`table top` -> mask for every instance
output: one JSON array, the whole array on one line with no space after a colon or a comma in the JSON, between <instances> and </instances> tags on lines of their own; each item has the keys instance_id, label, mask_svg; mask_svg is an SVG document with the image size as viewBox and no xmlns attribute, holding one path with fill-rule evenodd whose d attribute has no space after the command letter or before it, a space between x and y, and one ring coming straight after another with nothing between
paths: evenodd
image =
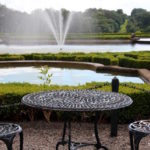
<instances>
[{"instance_id":1,"label":"table top","mask_svg":"<svg viewBox=\"0 0 150 150\"><path fill-rule=\"evenodd\" d=\"M95 111L110 110L122 108L126 107L132 104L133 101L132 100L129 96L126 95L113 92L104 92L96 90L56 90L54 91L49 91L33 93L26 95L22 98L22 103L26 105L31 107L44 109L49 110L71 111Z\"/></svg>"}]
</instances>

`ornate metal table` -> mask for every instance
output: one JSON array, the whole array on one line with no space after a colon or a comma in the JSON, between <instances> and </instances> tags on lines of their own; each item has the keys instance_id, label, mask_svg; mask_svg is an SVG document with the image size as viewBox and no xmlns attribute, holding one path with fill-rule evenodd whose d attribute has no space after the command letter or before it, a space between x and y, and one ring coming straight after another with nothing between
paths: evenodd
<instances>
[{"instance_id":1,"label":"ornate metal table","mask_svg":"<svg viewBox=\"0 0 150 150\"><path fill-rule=\"evenodd\" d=\"M65 118L62 139L58 142L56 146L56 150L58 150L59 145L64 145L68 144L68 149L71 150L75 150L84 146L89 146L93 145L97 149L103 148L103 149L107 150L107 148L101 144L98 134L97 124L98 120L99 111L107 110L111 110L123 108L128 106L132 104L132 100L129 96L112 92L105 92L94 90L61 90L51 91L43 92L33 93L26 95L22 98L22 103L28 106L36 108L41 108L47 110L56 110L63 111L66 117ZM79 143L71 141L71 127L70 112L87 112L85 111L94 112L95 112L94 131L95 133L96 143ZM68 127L68 140L65 139L66 134L66 130Z\"/></svg>"}]
</instances>

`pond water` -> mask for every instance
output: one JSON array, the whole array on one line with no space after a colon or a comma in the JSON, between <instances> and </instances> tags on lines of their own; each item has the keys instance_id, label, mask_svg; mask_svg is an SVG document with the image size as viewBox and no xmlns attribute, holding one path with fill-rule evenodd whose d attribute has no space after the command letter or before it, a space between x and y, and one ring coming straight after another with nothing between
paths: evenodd
<instances>
[{"instance_id":1,"label":"pond water","mask_svg":"<svg viewBox=\"0 0 150 150\"><path fill-rule=\"evenodd\" d=\"M129 44L102 44L100 45L66 45L59 47L61 46L55 45L35 45L31 46L15 45L0 45L0 54L6 53L15 54L32 53L50 53L67 52L86 52L84 53L93 52L121 52L138 51L145 51L145 50L149 51L150 49L150 45L148 44L133 44L135 45Z\"/></svg>"},{"instance_id":2,"label":"pond water","mask_svg":"<svg viewBox=\"0 0 150 150\"><path fill-rule=\"evenodd\" d=\"M111 82L112 79L115 75L108 73L97 73L93 71L89 70L72 69L62 68L55 68L53 67L49 69L49 73L51 74L52 73L51 83L53 84L62 85L74 85L85 84L86 82L90 82L94 81L99 82ZM0 68L0 81L1 83L16 82L26 82L38 84L42 84L44 82L39 79L39 76L41 76L39 68L33 67L16 67L12 68ZM116 75L120 82L126 82L141 83L145 83L139 77L125 76L120 75Z\"/></svg>"},{"instance_id":3,"label":"pond water","mask_svg":"<svg viewBox=\"0 0 150 150\"><path fill-rule=\"evenodd\" d=\"M139 41L150 41L150 38L140 38Z\"/></svg>"}]
</instances>

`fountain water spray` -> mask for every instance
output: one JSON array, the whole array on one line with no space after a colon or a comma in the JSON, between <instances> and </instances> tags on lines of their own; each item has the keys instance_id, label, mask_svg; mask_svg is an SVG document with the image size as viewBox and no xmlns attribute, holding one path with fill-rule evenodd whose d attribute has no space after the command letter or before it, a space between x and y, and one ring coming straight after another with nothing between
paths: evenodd
<instances>
[{"instance_id":1,"label":"fountain water spray","mask_svg":"<svg viewBox=\"0 0 150 150\"><path fill-rule=\"evenodd\" d=\"M61 50L62 50L64 43L65 45L65 40L69 29L72 18L73 13L71 12L67 12L69 13L65 16L63 13L64 10L57 11L52 9L49 9L45 11L44 14L45 21L46 21L56 41L60 49Z\"/></svg>"}]
</instances>

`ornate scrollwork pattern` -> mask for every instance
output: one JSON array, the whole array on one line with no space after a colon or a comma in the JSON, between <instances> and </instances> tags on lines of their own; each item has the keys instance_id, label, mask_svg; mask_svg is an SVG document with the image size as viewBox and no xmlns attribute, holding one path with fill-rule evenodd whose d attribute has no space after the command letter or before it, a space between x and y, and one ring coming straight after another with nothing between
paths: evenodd
<instances>
[{"instance_id":1,"label":"ornate scrollwork pattern","mask_svg":"<svg viewBox=\"0 0 150 150\"><path fill-rule=\"evenodd\" d=\"M0 123L0 137L4 137L10 135L18 133L22 130L19 125L15 124L7 123Z\"/></svg>"},{"instance_id":2,"label":"ornate scrollwork pattern","mask_svg":"<svg viewBox=\"0 0 150 150\"><path fill-rule=\"evenodd\" d=\"M143 133L150 134L150 120L139 120L141 121L136 121L130 124L129 126L129 130L135 131Z\"/></svg>"}]
</instances>

